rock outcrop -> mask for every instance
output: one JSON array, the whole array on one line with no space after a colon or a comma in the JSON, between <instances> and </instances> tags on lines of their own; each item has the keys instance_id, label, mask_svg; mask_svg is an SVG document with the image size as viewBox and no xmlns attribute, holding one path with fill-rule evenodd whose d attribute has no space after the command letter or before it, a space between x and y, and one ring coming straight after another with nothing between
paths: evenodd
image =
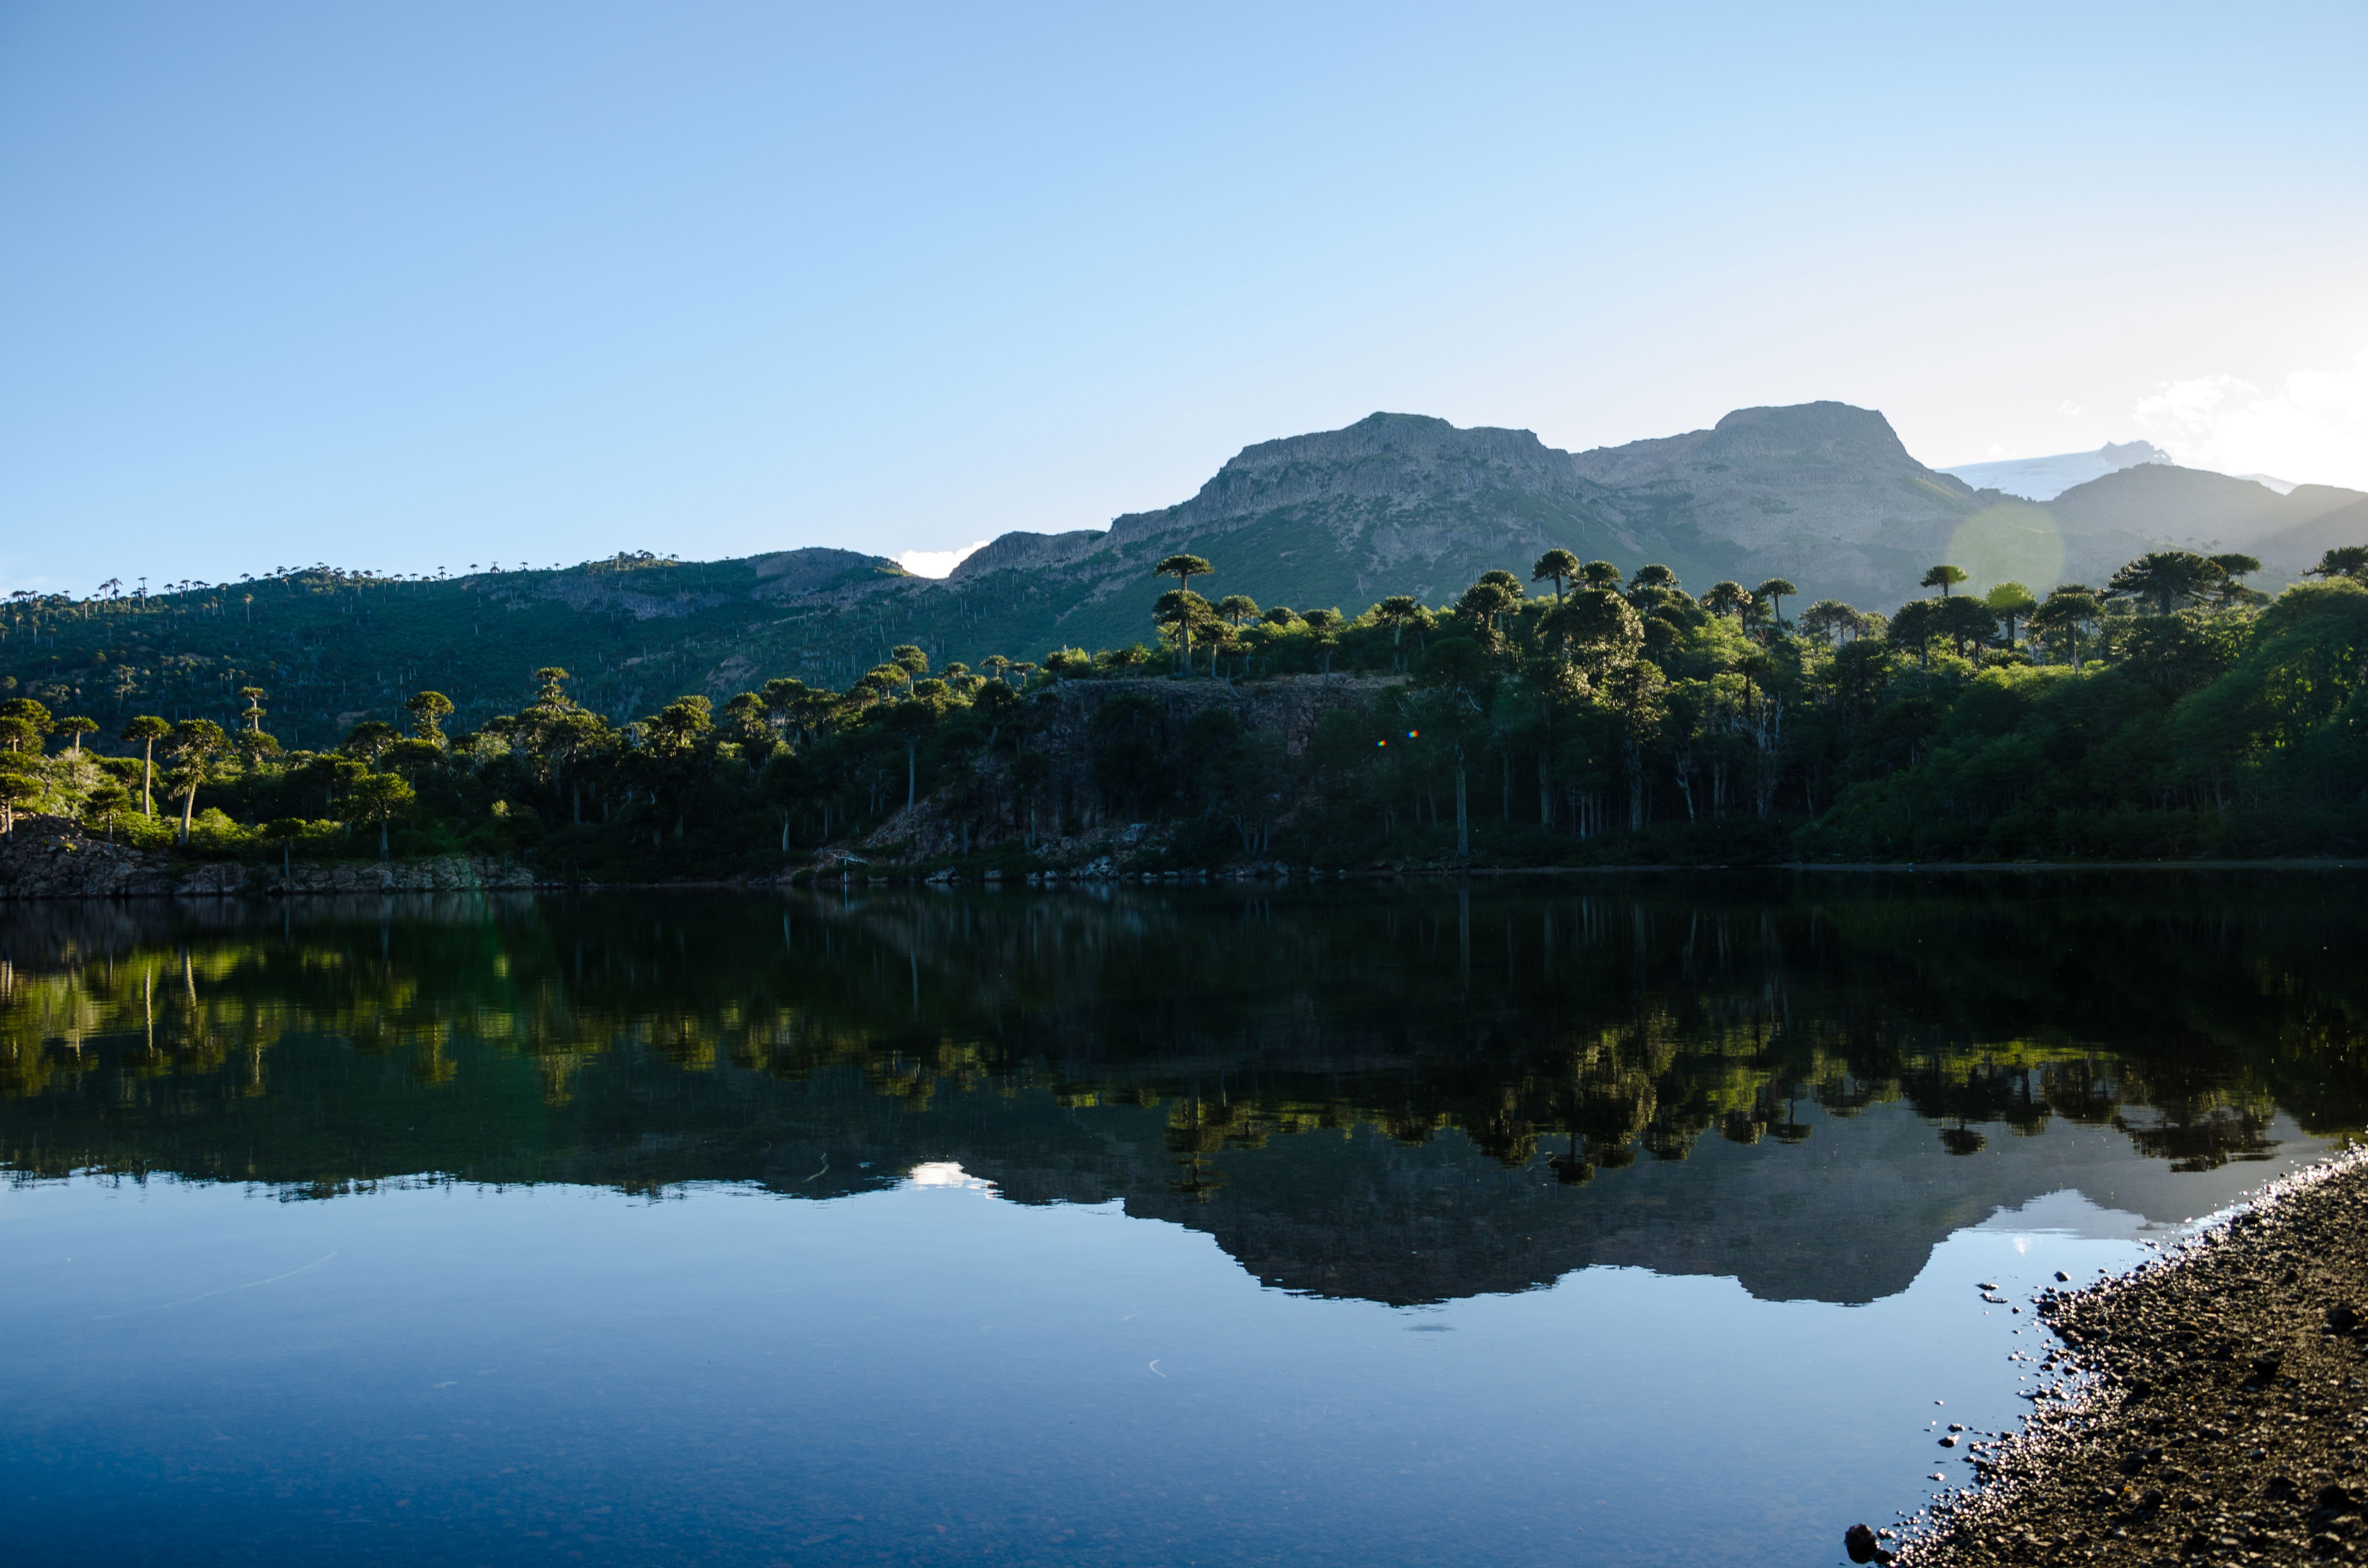
<instances>
[{"instance_id":1,"label":"rock outcrop","mask_svg":"<svg viewBox=\"0 0 2368 1568\"><path fill-rule=\"evenodd\" d=\"M12 834L0 835L0 899L51 899L521 890L540 885L529 869L495 858L453 855L391 862L362 860L253 866L235 861L195 861L108 842L58 816L21 816Z\"/></svg>"},{"instance_id":2,"label":"rock outcrop","mask_svg":"<svg viewBox=\"0 0 2368 1568\"><path fill-rule=\"evenodd\" d=\"M65 817L27 814L17 817L13 832L0 835L0 898L63 898L166 895L179 892L191 869L163 856L92 836Z\"/></svg>"},{"instance_id":3,"label":"rock outcrop","mask_svg":"<svg viewBox=\"0 0 2368 1568\"><path fill-rule=\"evenodd\" d=\"M1124 822L1101 798L1094 783L1094 722L1106 704L1125 699L1147 700L1157 708L1158 747L1164 756L1173 750L1191 719L1211 709L1228 710L1247 733L1278 745L1286 756L1301 756L1325 716L1341 709L1366 709L1406 681L1404 676L1295 676L1238 685L1213 679L1117 678L1066 682L1040 698L1048 709L1028 743L1052 764L1035 803L1032 824L1002 760L983 758L971 772L873 829L860 846L859 860L879 852L901 861L969 853L1011 838L1032 837L1042 856L1061 864L1146 846L1144 824ZM844 870L848 851L837 846L816 857L818 869ZM1064 820L1077 830L1064 835L1054 829Z\"/></svg>"}]
</instances>

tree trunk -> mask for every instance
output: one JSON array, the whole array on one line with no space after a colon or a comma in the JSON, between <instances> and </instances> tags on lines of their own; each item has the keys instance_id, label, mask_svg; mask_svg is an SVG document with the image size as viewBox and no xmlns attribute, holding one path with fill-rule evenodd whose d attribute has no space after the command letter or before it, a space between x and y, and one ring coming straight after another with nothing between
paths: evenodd
<instances>
[{"instance_id":1,"label":"tree trunk","mask_svg":"<svg viewBox=\"0 0 2368 1568\"><path fill-rule=\"evenodd\" d=\"M381 817L381 847L382 863L390 859L389 819Z\"/></svg>"},{"instance_id":2,"label":"tree trunk","mask_svg":"<svg viewBox=\"0 0 2368 1568\"><path fill-rule=\"evenodd\" d=\"M1459 858L1469 858L1466 770L1463 759L1459 756L1457 764L1455 805L1456 851Z\"/></svg>"},{"instance_id":3,"label":"tree trunk","mask_svg":"<svg viewBox=\"0 0 2368 1568\"><path fill-rule=\"evenodd\" d=\"M153 819L154 815L153 797L153 754L154 743L152 739L146 742L143 761L142 807L143 814Z\"/></svg>"},{"instance_id":4,"label":"tree trunk","mask_svg":"<svg viewBox=\"0 0 2368 1568\"><path fill-rule=\"evenodd\" d=\"M191 832L196 788L194 782L185 794L184 810L179 842L186 846Z\"/></svg>"}]
</instances>

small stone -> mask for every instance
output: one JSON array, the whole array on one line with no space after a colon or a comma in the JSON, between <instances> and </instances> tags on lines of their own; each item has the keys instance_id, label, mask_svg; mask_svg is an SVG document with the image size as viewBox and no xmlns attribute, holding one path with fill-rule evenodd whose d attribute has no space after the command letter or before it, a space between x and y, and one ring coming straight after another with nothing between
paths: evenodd
<instances>
[{"instance_id":1,"label":"small stone","mask_svg":"<svg viewBox=\"0 0 2368 1568\"><path fill-rule=\"evenodd\" d=\"M1887 1563L1893 1560L1893 1554L1881 1546L1877 1534L1863 1522L1853 1525L1846 1531L1844 1540L1845 1551L1853 1563Z\"/></svg>"}]
</instances>

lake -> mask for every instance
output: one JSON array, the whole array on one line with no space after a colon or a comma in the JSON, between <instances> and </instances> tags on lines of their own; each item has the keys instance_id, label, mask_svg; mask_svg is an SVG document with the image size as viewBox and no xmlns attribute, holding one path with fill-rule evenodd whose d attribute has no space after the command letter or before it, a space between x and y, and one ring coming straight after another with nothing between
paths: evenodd
<instances>
[{"instance_id":1,"label":"lake","mask_svg":"<svg viewBox=\"0 0 2368 1568\"><path fill-rule=\"evenodd\" d=\"M1850 1522L1887 1523L1965 1474L1942 1429L2011 1424L2043 1347L2018 1304L2057 1273L2094 1279L2368 1123L2368 994L2358 874L1706 875L1329 887L387 898L0 906L0 1507L14 1560L49 1564L1633 1563L1828 1563Z\"/></svg>"}]
</instances>

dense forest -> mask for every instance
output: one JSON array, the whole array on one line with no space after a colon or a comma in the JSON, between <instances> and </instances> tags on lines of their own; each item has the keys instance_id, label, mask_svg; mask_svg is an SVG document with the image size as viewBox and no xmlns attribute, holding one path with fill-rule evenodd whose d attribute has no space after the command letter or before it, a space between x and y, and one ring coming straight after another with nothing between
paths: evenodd
<instances>
[{"instance_id":1,"label":"dense forest","mask_svg":"<svg viewBox=\"0 0 2368 1568\"><path fill-rule=\"evenodd\" d=\"M836 688L780 676L724 700L686 694L620 723L578 700L572 671L537 668L518 709L461 727L454 697L424 689L352 724L332 748L282 747L264 678L222 676L212 710L94 720L16 694L0 703L0 827L26 811L74 819L94 835L179 853L263 861L468 851L522 856L551 878L614 881L776 874L854 853L871 873L1118 865L1162 871L1282 861L1309 866L2206 858L2360 855L2368 842L2368 545L2330 550L2309 580L2270 598L2246 586L2250 557L2157 551L2096 585L1970 591L1952 564L1923 574L1931 594L1885 617L1801 596L1782 578L1689 591L1671 570L1544 554L1525 572L1490 571L1446 605L1392 596L1353 616L1197 592L1222 566L1176 554L1153 569L1173 579L1140 643L939 665L911 644ZM1303 722L1269 722L1259 694L1292 691Z\"/></svg>"}]
</instances>

